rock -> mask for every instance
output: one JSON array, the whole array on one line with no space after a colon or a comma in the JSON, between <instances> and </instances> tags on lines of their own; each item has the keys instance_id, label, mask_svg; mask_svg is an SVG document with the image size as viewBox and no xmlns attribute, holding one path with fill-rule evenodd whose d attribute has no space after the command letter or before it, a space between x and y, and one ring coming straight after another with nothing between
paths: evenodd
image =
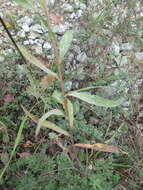
<instances>
[{"instance_id":1,"label":"rock","mask_svg":"<svg viewBox=\"0 0 143 190\"><path fill-rule=\"evenodd\" d=\"M115 55L119 55L120 51L120 47L118 42L113 42L111 47L113 50L115 54Z\"/></svg>"},{"instance_id":2,"label":"rock","mask_svg":"<svg viewBox=\"0 0 143 190\"><path fill-rule=\"evenodd\" d=\"M39 45L34 47L36 48L34 49L36 53L36 54L41 55L43 52L42 47L43 46Z\"/></svg>"},{"instance_id":3,"label":"rock","mask_svg":"<svg viewBox=\"0 0 143 190\"><path fill-rule=\"evenodd\" d=\"M55 4L55 0L46 0L46 3L49 5L53 6Z\"/></svg>"},{"instance_id":4,"label":"rock","mask_svg":"<svg viewBox=\"0 0 143 190\"><path fill-rule=\"evenodd\" d=\"M76 15L78 18L82 16L83 12L82 10L78 10L76 14Z\"/></svg>"},{"instance_id":5,"label":"rock","mask_svg":"<svg viewBox=\"0 0 143 190\"><path fill-rule=\"evenodd\" d=\"M82 10L86 10L87 7L86 6L84 3L80 3L80 9Z\"/></svg>"},{"instance_id":6,"label":"rock","mask_svg":"<svg viewBox=\"0 0 143 190\"><path fill-rule=\"evenodd\" d=\"M137 52L135 55L136 59L140 61L143 60L143 52Z\"/></svg>"},{"instance_id":7,"label":"rock","mask_svg":"<svg viewBox=\"0 0 143 190\"><path fill-rule=\"evenodd\" d=\"M30 28L31 31L39 33L40 34L42 34L47 31L44 31L44 28L39 24L34 24L36 25L32 25Z\"/></svg>"},{"instance_id":8,"label":"rock","mask_svg":"<svg viewBox=\"0 0 143 190\"><path fill-rule=\"evenodd\" d=\"M71 62L72 62L74 58L74 54L72 53L70 53L68 57L68 61Z\"/></svg>"},{"instance_id":9,"label":"rock","mask_svg":"<svg viewBox=\"0 0 143 190\"><path fill-rule=\"evenodd\" d=\"M78 61L82 63L86 61L87 60L87 56L85 52L83 52L77 56L77 61Z\"/></svg>"},{"instance_id":10,"label":"rock","mask_svg":"<svg viewBox=\"0 0 143 190\"><path fill-rule=\"evenodd\" d=\"M78 0L74 0L74 7L77 9L81 8L80 7L80 1Z\"/></svg>"},{"instance_id":11,"label":"rock","mask_svg":"<svg viewBox=\"0 0 143 190\"><path fill-rule=\"evenodd\" d=\"M72 81L66 81L65 84L65 89L66 91L70 91L72 87Z\"/></svg>"},{"instance_id":12,"label":"rock","mask_svg":"<svg viewBox=\"0 0 143 190\"><path fill-rule=\"evenodd\" d=\"M33 39L29 39L29 44L31 45L35 44L34 40Z\"/></svg>"},{"instance_id":13,"label":"rock","mask_svg":"<svg viewBox=\"0 0 143 190\"><path fill-rule=\"evenodd\" d=\"M67 26L62 24L58 24L60 25L56 25L52 26L52 29L54 33L58 34L62 34L67 30Z\"/></svg>"},{"instance_id":14,"label":"rock","mask_svg":"<svg viewBox=\"0 0 143 190\"><path fill-rule=\"evenodd\" d=\"M74 11L73 7L69 4L68 3L64 3L66 4L63 4L62 8L64 12L70 13Z\"/></svg>"},{"instance_id":15,"label":"rock","mask_svg":"<svg viewBox=\"0 0 143 190\"><path fill-rule=\"evenodd\" d=\"M76 14L74 12L70 15L70 19L74 19L76 16Z\"/></svg>"},{"instance_id":16,"label":"rock","mask_svg":"<svg viewBox=\"0 0 143 190\"><path fill-rule=\"evenodd\" d=\"M129 43L123 43L121 46L121 50L125 51L129 51L133 49L133 45Z\"/></svg>"},{"instance_id":17,"label":"rock","mask_svg":"<svg viewBox=\"0 0 143 190\"><path fill-rule=\"evenodd\" d=\"M0 56L0 63L4 62L5 61L5 57L1 55Z\"/></svg>"},{"instance_id":18,"label":"rock","mask_svg":"<svg viewBox=\"0 0 143 190\"><path fill-rule=\"evenodd\" d=\"M22 26L23 31L25 32L29 32L30 30L29 26L28 26L25 22Z\"/></svg>"},{"instance_id":19,"label":"rock","mask_svg":"<svg viewBox=\"0 0 143 190\"><path fill-rule=\"evenodd\" d=\"M75 53L80 54L81 52L81 50L79 46L75 45L72 47L72 49Z\"/></svg>"},{"instance_id":20,"label":"rock","mask_svg":"<svg viewBox=\"0 0 143 190\"><path fill-rule=\"evenodd\" d=\"M28 25L29 26L32 24L33 20L33 19L27 16L26 16L24 17L23 17L17 21L19 26L22 26L23 24L24 23Z\"/></svg>"},{"instance_id":21,"label":"rock","mask_svg":"<svg viewBox=\"0 0 143 190\"><path fill-rule=\"evenodd\" d=\"M45 42L43 45L43 48L49 50L51 49L51 44L49 42Z\"/></svg>"},{"instance_id":22,"label":"rock","mask_svg":"<svg viewBox=\"0 0 143 190\"><path fill-rule=\"evenodd\" d=\"M4 50L4 54L5 56L9 56L9 55L14 53L13 49L9 48L11 49L8 49Z\"/></svg>"},{"instance_id":23,"label":"rock","mask_svg":"<svg viewBox=\"0 0 143 190\"><path fill-rule=\"evenodd\" d=\"M23 45L29 45L29 41L27 40L23 42Z\"/></svg>"},{"instance_id":24,"label":"rock","mask_svg":"<svg viewBox=\"0 0 143 190\"><path fill-rule=\"evenodd\" d=\"M21 38L25 38L26 36L25 31L21 30L17 33L17 37L18 36Z\"/></svg>"},{"instance_id":25,"label":"rock","mask_svg":"<svg viewBox=\"0 0 143 190\"><path fill-rule=\"evenodd\" d=\"M35 32L31 32L28 38L31 39L36 39L37 37L36 33Z\"/></svg>"},{"instance_id":26,"label":"rock","mask_svg":"<svg viewBox=\"0 0 143 190\"><path fill-rule=\"evenodd\" d=\"M17 72L20 78L22 78L25 73L24 66L25 65L22 65L18 64L17 67Z\"/></svg>"}]
</instances>

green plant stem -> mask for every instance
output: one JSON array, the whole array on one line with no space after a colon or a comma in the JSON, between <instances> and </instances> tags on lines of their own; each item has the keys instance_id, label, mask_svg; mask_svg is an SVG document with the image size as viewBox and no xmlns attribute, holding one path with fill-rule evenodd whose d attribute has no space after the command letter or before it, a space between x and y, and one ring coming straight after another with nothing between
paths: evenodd
<instances>
[{"instance_id":1,"label":"green plant stem","mask_svg":"<svg viewBox=\"0 0 143 190\"><path fill-rule=\"evenodd\" d=\"M21 51L17 45L15 41L7 27L4 21L0 15L0 21L6 32L8 36L14 45L17 50L21 56L24 62L26 63L26 60Z\"/></svg>"},{"instance_id":2,"label":"green plant stem","mask_svg":"<svg viewBox=\"0 0 143 190\"><path fill-rule=\"evenodd\" d=\"M69 119L68 112L67 103L67 99L64 88L64 80L62 75L61 60L58 47L57 46L56 40L55 39L55 35L54 37L51 27L52 29L51 25L49 11L48 6L45 0L44 0L43 5L43 10L45 14L47 21L47 25L49 33L49 35L52 45L54 51L55 61L57 65L58 76L60 80L61 89L64 100L64 106L63 106L65 111L67 122L68 120L68 127L70 131L70 133L72 133L70 123L68 117Z\"/></svg>"}]
</instances>

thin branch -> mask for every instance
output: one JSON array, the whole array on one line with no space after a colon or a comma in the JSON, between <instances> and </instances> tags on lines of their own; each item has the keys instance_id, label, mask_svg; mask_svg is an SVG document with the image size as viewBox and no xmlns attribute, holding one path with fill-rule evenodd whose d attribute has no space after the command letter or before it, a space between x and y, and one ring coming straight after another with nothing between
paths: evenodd
<instances>
[{"instance_id":1,"label":"thin branch","mask_svg":"<svg viewBox=\"0 0 143 190\"><path fill-rule=\"evenodd\" d=\"M14 45L17 50L21 56L24 62L27 63L25 58L21 51L17 45L9 30L6 25L4 21L0 15L0 21L6 32L8 36Z\"/></svg>"}]
</instances>

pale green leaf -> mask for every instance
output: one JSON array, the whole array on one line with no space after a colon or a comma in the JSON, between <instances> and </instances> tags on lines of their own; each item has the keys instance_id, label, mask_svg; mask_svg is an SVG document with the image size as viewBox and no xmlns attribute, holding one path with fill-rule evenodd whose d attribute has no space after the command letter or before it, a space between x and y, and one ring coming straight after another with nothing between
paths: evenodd
<instances>
[{"instance_id":1,"label":"pale green leaf","mask_svg":"<svg viewBox=\"0 0 143 190\"><path fill-rule=\"evenodd\" d=\"M48 121L44 121L42 124L42 127L45 127L57 132L66 136L71 136L68 132L62 129L53 123L52 123ZM27 109L26 111L26 108L22 106L23 110L30 119L36 123L38 123L39 119L39 117L38 119L35 115L31 114Z\"/></svg>"},{"instance_id":2,"label":"pale green leaf","mask_svg":"<svg viewBox=\"0 0 143 190\"><path fill-rule=\"evenodd\" d=\"M71 129L73 126L74 116L73 109L73 105L70 100L67 101L68 115L70 125Z\"/></svg>"},{"instance_id":3,"label":"pale green leaf","mask_svg":"<svg viewBox=\"0 0 143 190\"><path fill-rule=\"evenodd\" d=\"M44 121L52 115L63 116L64 118L64 114L63 111L56 109L52 109L54 110L51 110L46 113L39 119L38 124L36 130L36 137L38 135L41 127Z\"/></svg>"},{"instance_id":4,"label":"pale green leaf","mask_svg":"<svg viewBox=\"0 0 143 190\"><path fill-rule=\"evenodd\" d=\"M23 55L24 55L25 59L29 61L29 63L30 63L36 66L48 74L52 75L57 78L58 78L57 74L52 71L49 69L40 61L29 52L28 52L24 46L18 45L19 48Z\"/></svg>"},{"instance_id":5,"label":"pale green leaf","mask_svg":"<svg viewBox=\"0 0 143 190\"><path fill-rule=\"evenodd\" d=\"M53 98L59 103L63 105L64 101L62 95L63 94L59 91L55 90L52 95Z\"/></svg>"},{"instance_id":6,"label":"pale green leaf","mask_svg":"<svg viewBox=\"0 0 143 190\"><path fill-rule=\"evenodd\" d=\"M68 132L62 129L55 124L49 121L44 121L42 125L44 128L48 128L57 132L66 136L71 136Z\"/></svg>"},{"instance_id":7,"label":"pale green leaf","mask_svg":"<svg viewBox=\"0 0 143 190\"><path fill-rule=\"evenodd\" d=\"M60 57L62 61L63 60L65 55L68 51L70 47L72 39L73 39L73 31L71 30L67 30L69 31L66 31L61 40L59 44Z\"/></svg>"},{"instance_id":8,"label":"pale green leaf","mask_svg":"<svg viewBox=\"0 0 143 190\"><path fill-rule=\"evenodd\" d=\"M114 107L118 106L122 103L122 99L120 99L116 101L105 99L99 96L90 94L91 93L85 92L81 92L74 91L70 92L66 95L69 96L75 97L88 103L93 105L107 107Z\"/></svg>"},{"instance_id":9,"label":"pale green leaf","mask_svg":"<svg viewBox=\"0 0 143 190\"><path fill-rule=\"evenodd\" d=\"M27 9L32 8L33 8L32 3L31 5L30 0L14 0L14 1L25 8L29 8Z\"/></svg>"}]
</instances>

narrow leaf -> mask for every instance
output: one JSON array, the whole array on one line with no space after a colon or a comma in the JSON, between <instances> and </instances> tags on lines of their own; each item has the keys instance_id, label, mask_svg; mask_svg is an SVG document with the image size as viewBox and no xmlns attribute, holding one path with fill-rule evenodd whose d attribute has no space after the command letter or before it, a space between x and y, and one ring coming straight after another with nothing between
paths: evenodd
<instances>
[{"instance_id":1,"label":"narrow leaf","mask_svg":"<svg viewBox=\"0 0 143 190\"><path fill-rule=\"evenodd\" d=\"M74 91L70 92L66 95L69 96L75 97L88 103L91 104L98 106L109 107L114 107L118 106L122 103L122 99L116 101L105 99L99 96L95 95L91 95L90 93L86 92L81 92Z\"/></svg>"},{"instance_id":2,"label":"narrow leaf","mask_svg":"<svg viewBox=\"0 0 143 190\"><path fill-rule=\"evenodd\" d=\"M60 56L61 60L63 60L65 55L68 51L70 47L72 39L73 39L73 31L72 30L68 30L63 36L60 42L59 46Z\"/></svg>"},{"instance_id":3,"label":"narrow leaf","mask_svg":"<svg viewBox=\"0 0 143 190\"><path fill-rule=\"evenodd\" d=\"M52 115L63 116L64 116L64 115L63 111L56 109L52 109L54 110L51 110L43 115L39 120L38 123L36 130L36 137L39 133L40 129L43 124L43 123L46 119Z\"/></svg>"},{"instance_id":4,"label":"narrow leaf","mask_svg":"<svg viewBox=\"0 0 143 190\"><path fill-rule=\"evenodd\" d=\"M25 123L27 119L27 116L23 117L22 121L17 134L15 141L14 146L10 154L10 157L7 163L0 174L0 182L3 176L11 161L13 156L14 156L14 154L18 145L19 144L22 133L24 126Z\"/></svg>"},{"instance_id":5,"label":"narrow leaf","mask_svg":"<svg viewBox=\"0 0 143 190\"><path fill-rule=\"evenodd\" d=\"M73 128L74 115L73 110L73 105L70 100L67 101L68 115L71 129L72 128Z\"/></svg>"},{"instance_id":6,"label":"narrow leaf","mask_svg":"<svg viewBox=\"0 0 143 190\"><path fill-rule=\"evenodd\" d=\"M64 103L63 96L62 98L62 93L56 90L55 90L52 95L53 98L59 103L63 105Z\"/></svg>"},{"instance_id":7,"label":"narrow leaf","mask_svg":"<svg viewBox=\"0 0 143 190\"><path fill-rule=\"evenodd\" d=\"M68 132L62 129L55 124L49 121L44 121L42 125L43 127L48 128L57 132L66 136L71 136Z\"/></svg>"},{"instance_id":8,"label":"narrow leaf","mask_svg":"<svg viewBox=\"0 0 143 190\"><path fill-rule=\"evenodd\" d=\"M19 48L23 55L24 55L25 59L27 59L29 62L30 63L36 66L48 74L52 75L58 79L58 78L57 74L52 71L49 69L41 62L29 52L28 52L24 46L18 45Z\"/></svg>"},{"instance_id":9,"label":"narrow leaf","mask_svg":"<svg viewBox=\"0 0 143 190\"><path fill-rule=\"evenodd\" d=\"M30 1L26 0L14 0L14 1L25 8L29 8L27 9L32 8L33 8L32 3L31 5Z\"/></svg>"},{"instance_id":10,"label":"narrow leaf","mask_svg":"<svg viewBox=\"0 0 143 190\"><path fill-rule=\"evenodd\" d=\"M105 144L97 143L95 144L75 144L72 146L77 147L89 149L91 149L99 151L107 152L116 153L128 154L128 153L123 151L119 148L115 146Z\"/></svg>"},{"instance_id":11,"label":"narrow leaf","mask_svg":"<svg viewBox=\"0 0 143 190\"><path fill-rule=\"evenodd\" d=\"M68 132L62 129L53 123L52 123L48 121L44 121L42 124L42 127L45 127L53 130L57 132L66 136L71 136ZM30 119L36 123L38 123L39 119L40 118L38 118L32 114L28 111L27 111L25 107L22 106L23 110Z\"/></svg>"}]
</instances>

